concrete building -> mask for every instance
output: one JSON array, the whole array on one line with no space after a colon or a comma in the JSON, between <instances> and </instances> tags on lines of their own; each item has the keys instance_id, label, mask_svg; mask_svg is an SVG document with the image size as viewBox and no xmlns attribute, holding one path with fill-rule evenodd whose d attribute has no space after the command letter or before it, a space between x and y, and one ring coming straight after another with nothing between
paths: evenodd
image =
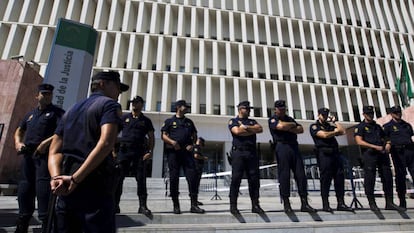
<instances>
[{"instance_id":1,"label":"concrete building","mask_svg":"<svg viewBox=\"0 0 414 233\"><path fill-rule=\"evenodd\" d=\"M405 50L410 69L414 71L414 31L413 0L358 1L354 0L254 0L164 0L87 0L81 1L59 0L54 1L40 0L8 0L0 2L0 59L22 54L26 60L32 60L41 65L40 73L44 74L58 18L65 18L91 25L99 32L93 72L104 70L115 70L121 73L123 81L131 86L130 90L119 98L125 110L128 100L139 94L146 100L145 107L146 115L153 119L157 138L152 173L154 177L162 176L163 159L162 154L163 148L159 129L165 118L172 116L173 103L178 99L184 99L192 104L191 113L187 116L195 121L200 135L208 140L206 153L211 157L209 168L213 171L215 158L219 159L220 170L230 170L224 155L231 147L231 136L227 127L228 120L237 113L236 106L241 100L249 100L255 108L250 115L261 123L265 130L258 138L263 164L273 162L274 158L269 146L270 134L267 128L267 119L273 112L273 102L278 99L287 99L289 115L294 116L306 129L299 139L304 155L311 154L313 142L308 132L309 124L315 120L318 108L324 106L329 108L346 127L350 127L360 121L362 106L368 104L376 106L377 116L384 116L388 107L399 103L394 81L399 73L401 51ZM349 144L347 136L339 137L340 144L344 146Z\"/></svg>"}]
</instances>

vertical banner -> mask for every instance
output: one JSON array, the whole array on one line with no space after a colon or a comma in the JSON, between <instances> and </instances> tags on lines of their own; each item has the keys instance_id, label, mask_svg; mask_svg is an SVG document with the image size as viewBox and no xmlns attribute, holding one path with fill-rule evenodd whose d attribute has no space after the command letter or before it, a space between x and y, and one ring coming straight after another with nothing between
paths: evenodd
<instances>
[{"instance_id":1,"label":"vertical banner","mask_svg":"<svg viewBox=\"0 0 414 233\"><path fill-rule=\"evenodd\" d=\"M408 64L405 57L405 56L404 52L402 55L399 78L398 76L396 85L397 91L401 101L401 106L406 107L411 106L410 102L413 97L414 97L411 82L411 76L409 71Z\"/></svg>"},{"instance_id":2,"label":"vertical banner","mask_svg":"<svg viewBox=\"0 0 414 233\"><path fill-rule=\"evenodd\" d=\"M83 24L65 19L60 18L57 25L54 37L54 42L52 46L45 75L44 82L51 84L55 87L53 99L54 104L66 110L78 101L86 97L88 92L89 84L97 38L97 31L89 25Z\"/></svg>"}]
</instances>

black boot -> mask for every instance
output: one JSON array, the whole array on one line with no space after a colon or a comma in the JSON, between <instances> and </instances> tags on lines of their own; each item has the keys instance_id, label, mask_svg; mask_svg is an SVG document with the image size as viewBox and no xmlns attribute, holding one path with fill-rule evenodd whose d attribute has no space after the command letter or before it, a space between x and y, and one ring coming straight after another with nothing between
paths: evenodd
<instances>
[{"instance_id":1,"label":"black boot","mask_svg":"<svg viewBox=\"0 0 414 233\"><path fill-rule=\"evenodd\" d=\"M400 202L399 207L405 210L407 209L407 206L405 194L400 194L398 195Z\"/></svg>"},{"instance_id":2,"label":"black boot","mask_svg":"<svg viewBox=\"0 0 414 233\"><path fill-rule=\"evenodd\" d=\"M146 202L147 204L147 198L145 197L140 197L139 200L140 205L138 211L138 213L144 214L147 217L151 219L153 217L152 213L148 208Z\"/></svg>"},{"instance_id":3,"label":"black boot","mask_svg":"<svg viewBox=\"0 0 414 233\"><path fill-rule=\"evenodd\" d=\"M237 207L237 202L231 202L230 205L230 212L233 216L238 217L242 216L241 215L240 212Z\"/></svg>"},{"instance_id":4,"label":"black boot","mask_svg":"<svg viewBox=\"0 0 414 233\"><path fill-rule=\"evenodd\" d=\"M334 210L330 207L329 202L327 197L323 197L322 199L323 209L322 209L323 211L332 213L333 211Z\"/></svg>"},{"instance_id":5,"label":"black boot","mask_svg":"<svg viewBox=\"0 0 414 233\"><path fill-rule=\"evenodd\" d=\"M393 203L393 201L392 197L386 197L386 202L385 209L388 210L395 210L401 212L405 211L404 209Z\"/></svg>"},{"instance_id":6,"label":"black boot","mask_svg":"<svg viewBox=\"0 0 414 233\"><path fill-rule=\"evenodd\" d=\"M311 207L308 203L307 197L301 197L301 212L305 212L312 213L318 212L313 208Z\"/></svg>"},{"instance_id":7,"label":"black boot","mask_svg":"<svg viewBox=\"0 0 414 233\"><path fill-rule=\"evenodd\" d=\"M353 209L352 208L347 206L344 201L344 199L342 196L341 198L337 198L337 210L340 211L348 211L353 212Z\"/></svg>"},{"instance_id":8,"label":"black boot","mask_svg":"<svg viewBox=\"0 0 414 233\"><path fill-rule=\"evenodd\" d=\"M181 214L180 206L178 197L172 197L173 205L173 210L174 214Z\"/></svg>"},{"instance_id":9,"label":"black boot","mask_svg":"<svg viewBox=\"0 0 414 233\"><path fill-rule=\"evenodd\" d=\"M191 197L190 195L191 201L191 205L190 212L193 213L197 213L201 214L205 213L205 210L200 208L197 203L197 195L192 195Z\"/></svg>"},{"instance_id":10,"label":"black boot","mask_svg":"<svg viewBox=\"0 0 414 233\"><path fill-rule=\"evenodd\" d=\"M31 217L30 216L26 216L20 215L17 220L16 223L16 228L15 233L26 233L28 232L29 222Z\"/></svg>"},{"instance_id":11,"label":"black boot","mask_svg":"<svg viewBox=\"0 0 414 233\"><path fill-rule=\"evenodd\" d=\"M288 197L283 197L284 212L288 214L291 213L293 213L293 209L291 207L290 202Z\"/></svg>"},{"instance_id":12,"label":"black boot","mask_svg":"<svg viewBox=\"0 0 414 233\"><path fill-rule=\"evenodd\" d=\"M252 213L263 214L264 212L265 211L261 208L259 204L259 200L257 199L253 200L252 201Z\"/></svg>"},{"instance_id":13,"label":"black boot","mask_svg":"<svg viewBox=\"0 0 414 233\"><path fill-rule=\"evenodd\" d=\"M380 210L376 204L375 198L371 197L368 197L369 207L370 205L370 210L376 212L380 211Z\"/></svg>"}]
</instances>

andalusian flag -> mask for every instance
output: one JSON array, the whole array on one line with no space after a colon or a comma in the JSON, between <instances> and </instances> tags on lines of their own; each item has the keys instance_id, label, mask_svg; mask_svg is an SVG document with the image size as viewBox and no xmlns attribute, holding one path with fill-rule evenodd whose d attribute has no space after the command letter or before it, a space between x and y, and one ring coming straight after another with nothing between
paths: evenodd
<instances>
[{"instance_id":1,"label":"andalusian flag","mask_svg":"<svg viewBox=\"0 0 414 233\"><path fill-rule=\"evenodd\" d=\"M412 91L411 82L411 77L406 59L404 54L403 52L402 58L400 72L400 77L397 77L396 89L397 89L398 94L400 97L401 103L403 107L406 107L410 105L410 101L414 96Z\"/></svg>"}]
</instances>

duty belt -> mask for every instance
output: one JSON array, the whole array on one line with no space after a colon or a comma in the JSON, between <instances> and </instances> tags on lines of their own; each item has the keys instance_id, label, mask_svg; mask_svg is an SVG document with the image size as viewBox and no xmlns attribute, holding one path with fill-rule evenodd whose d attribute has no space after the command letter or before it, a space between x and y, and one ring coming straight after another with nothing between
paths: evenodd
<instances>
[{"instance_id":1,"label":"duty belt","mask_svg":"<svg viewBox=\"0 0 414 233\"><path fill-rule=\"evenodd\" d=\"M255 147L253 146L234 146L231 148L235 151L254 151L255 149Z\"/></svg>"}]
</instances>

